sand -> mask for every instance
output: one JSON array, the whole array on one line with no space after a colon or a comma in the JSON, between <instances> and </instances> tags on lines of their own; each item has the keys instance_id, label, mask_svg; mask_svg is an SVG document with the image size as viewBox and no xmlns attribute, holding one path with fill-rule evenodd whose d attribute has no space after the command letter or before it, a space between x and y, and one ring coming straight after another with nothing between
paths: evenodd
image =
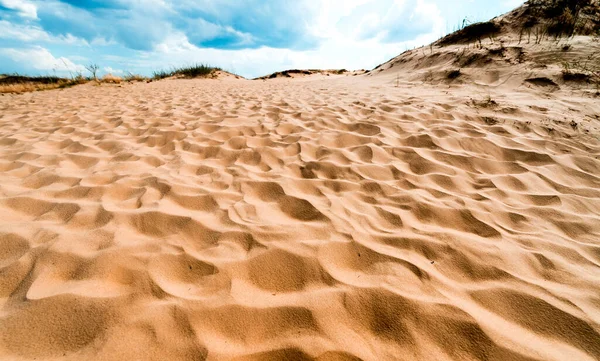
<instances>
[{"instance_id":1,"label":"sand","mask_svg":"<svg viewBox=\"0 0 600 361\"><path fill-rule=\"evenodd\" d=\"M481 88L475 85L438 85L401 80L392 72L376 76L309 77L303 80L167 80L151 83L83 85L67 89L0 97L0 360L587 360L600 360L600 101L581 91L562 89L550 94L541 87Z\"/></svg>"}]
</instances>

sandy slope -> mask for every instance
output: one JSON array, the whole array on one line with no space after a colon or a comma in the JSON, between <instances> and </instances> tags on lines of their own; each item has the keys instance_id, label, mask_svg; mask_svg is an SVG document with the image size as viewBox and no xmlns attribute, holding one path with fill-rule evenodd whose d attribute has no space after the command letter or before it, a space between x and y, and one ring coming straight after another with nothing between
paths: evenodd
<instances>
[{"instance_id":1,"label":"sandy slope","mask_svg":"<svg viewBox=\"0 0 600 361\"><path fill-rule=\"evenodd\" d=\"M0 359L8 360L598 360L600 355L600 101L577 91L528 88L482 90L474 86L436 86L406 82L396 88L392 77L347 77L306 81L178 80L123 85L81 86L69 89L0 97ZM485 103L488 94L496 104Z\"/></svg>"}]
</instances>

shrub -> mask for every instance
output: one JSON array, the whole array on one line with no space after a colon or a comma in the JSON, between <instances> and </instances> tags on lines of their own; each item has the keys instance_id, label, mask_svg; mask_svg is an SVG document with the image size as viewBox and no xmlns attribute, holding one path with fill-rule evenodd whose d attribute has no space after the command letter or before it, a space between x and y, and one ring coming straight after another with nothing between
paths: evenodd
<instances>
[{"instance_id":1,"label":"shrub","mask_svg":"<svg viewBox=\"0 0 600 361\"><path fill-rule=\"evenodd\" d=\"M100 67L96 64L90 64L85 67L91 74L94 80L97 80L97 73Z\"/></svg>"}]
</instances>

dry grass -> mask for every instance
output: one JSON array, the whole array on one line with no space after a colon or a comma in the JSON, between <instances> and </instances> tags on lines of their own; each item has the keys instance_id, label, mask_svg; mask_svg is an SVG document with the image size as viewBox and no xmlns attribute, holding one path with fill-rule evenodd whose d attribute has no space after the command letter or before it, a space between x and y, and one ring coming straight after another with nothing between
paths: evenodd
<instances>
[{"instance_id":1,"label":"dry grass","mask_svg":"<svg viewBox=\"0 0 600 361\"><path fill-rule=\"evenodd\" d=\"M16 94L35 91L58 89L69 87L76 85L85 83L89 81L89 79L79 76L75 77L71 79L55 77L56 76L45 76L31 77L16 75L5 75L0 77L0 93L4 94L7 93L14 93Z\"/></svg>"},{"instance_id":2,"label":"dry grass","mask_svg":"<svg viewBox=\"0 0 600 361\"><path fill-rule=\"evenodd\" d=\"M521 37L526 34L529 40L534 35L536 39L536 44L540 43L542 39L551 36L557 39L563 37L569 37L577 35L594 35L600 33L600 0L528 0L525 12L523 13Z\"/></svg>"},{"instance_id":3,"label":"dry grass","mask_svg":"<svg viewBox=\"0 0 600 361\"><path fill-rule=\"evenodd\" d=\"M568 81L591 83L600 86L600 52L595 52L586 58L582 59L573 60L569 62L563 62L563 69L562 74L563 80Z\"/></svg>"},{"instance_id":4,"label":"dry grass","mask_svg":"<svg viewBox=\"0 0 600 361\"><path fill-rule=\"evenodd\" d=\"M146 81L149 79L140 75L128 73L125 77L115 76L111 74L107 74L102 77L95 80L92 78L88 78L78 75L72 78L62 78L54 76L36 76L32 77L17 75L0 75L0 94L8 93L17 94L29 92L48 90L67 88L72 86L89 82L94 81L98 84L104 83L107 84L121 84L122 82L141 81Z\"/></svg>"},{"instance_id":5,"label":"dry grass","mask_svg":"<svg viewBox=\"0 0 600 361\"><path fill-rule=\"evenodd\" d=\"M476 41L480 43L483 38L489 38L493 40L496 35L501 32L501 26L495 22L491 21L486 22L476 23L467 26L453 33L448 35L437 41L434 45L444 46L458 44L468 44Z\"/></svg>"},{"instance_id":6,"label":"dry grass","mask_svg":"<svg viewBox=\"0 0 600 361\"><path fill-rule=\"evenodd\" d=\"M123 80L128 82L137 81L144 82L142 81L147 81L150 79L146 77L138 74L134 74L130 72L126 72L128 73L123 77Z\"/></svg>"},{"instance_id":7,"label":"dry grass","mask_svg":"<svg viewBox=\"0 0 600 361\"><path fill-rule=\"evenodd\" d=\"M105 83L119 84L125 80L121 77L112 75L113 74L105 74L98 82Z\"/></svg>"}]
</instances>

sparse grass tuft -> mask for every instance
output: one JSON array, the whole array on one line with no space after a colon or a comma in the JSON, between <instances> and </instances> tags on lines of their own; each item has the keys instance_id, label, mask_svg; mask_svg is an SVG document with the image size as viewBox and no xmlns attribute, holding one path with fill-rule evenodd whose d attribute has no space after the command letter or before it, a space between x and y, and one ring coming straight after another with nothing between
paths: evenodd
<instances>
[{"instance_id":1,"label":"sparse grass tuft","mask_svg":"<svg viewBox=\"0 0 600 361\"><path fill-rule=\"evenodd\" d=\"M446 46L447 45L462 44L471 43L476 41L481 42L481 40L488 37L493 40L496 35L501 31L501 26L492 20L487 22L482 22L469 25L455 32L444 37L438 41L436 45Z\"/></svg>"},{"instance_id":2,"label":"sparse grass tuft","mask_svg":"<svg viewBox=\"0 0 600 361\"><path fill-rule=\"evenodd\" d=\"M203 64L197 64L178 68L173 68L170 70L160 70L153 72L153 78L158 80L170 77L177 76L188 78L208 77L214 73L214 72L222 70L221 68L211 66Z\"/></svg>"},{"instance_id":3,"label":"sparse grass tuft","mask_svg":"<svg viewBox=\"0 0 600 361\"><path fill-rule=\"evenodd\" d=\"M126 72L128 73L123 77L123 80L128 82L139 81L141 82L149 80L148 79L148 78L144 76L138 74L134 74L130 72Z\"/></svg>"},{"instance_id":4,"label":"sparse grass tuft","mask_svg":"<svg viewBox=\"0 0 600 361\"><path fill-rule=\"evenodd\" d=\"M173 71L159 70L153 72L153 78L157 80L158 80L173 76L174 75Z\"/></svg>"},{"instance_id":5,"label":"sparse grass tuft","mask_svg":"<svg viewBox=\"0 0 600 361\"><path fill-rule=\"evenodd\" d=\"M596 84L598 87L600 84L600 53L593 53L585 59L568 62L563 62L562 78L566 81L583 82Z\"/></svg>"}]
</instances>

